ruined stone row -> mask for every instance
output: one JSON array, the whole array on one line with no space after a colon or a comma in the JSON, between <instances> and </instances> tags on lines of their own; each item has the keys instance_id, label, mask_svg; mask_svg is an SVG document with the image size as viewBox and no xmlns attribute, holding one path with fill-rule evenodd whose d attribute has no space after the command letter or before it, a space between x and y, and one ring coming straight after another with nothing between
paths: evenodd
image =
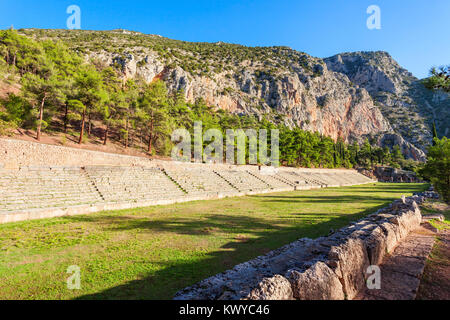
<instances>
[{"instance_id":1,"label":"ruined stone row","mask_svg":"<svg viewBox=\"0 0 450 320\"><path fill-rule=\"evenodd\" d=\"M178 300L194 299L223 300L249 299L254 300L290 300L294 299L309 300L333 300L352 299L366 286L367 274L367 268L371 265L379 265L385 255L392 252L399 242L420 225L422 217L417 203L422 203L429 194L421 194L395 201L388 206L333 233L328 236L315 239L303 238L247 262L240 264L229 270L199 282L178 292L174 298Z\"/></svg>"},{"instance_id":2,"label":"ruined stone row","mask_svg":"<svg viewBox=\"0 0 450 320\"><path fill-rule=\"evenodd\" d=\"M64 215L87 213L98 211L196 200L209 199L277 191L283 191L358 184L371 182L372 180L352 170L307 170L283 168L275 169L269 167L212 165L172 163L168 162L163 165L153 167L137 166L96 166L74 167L41 167L0 168L0 223Z\"/></svg>"}]
</instances>

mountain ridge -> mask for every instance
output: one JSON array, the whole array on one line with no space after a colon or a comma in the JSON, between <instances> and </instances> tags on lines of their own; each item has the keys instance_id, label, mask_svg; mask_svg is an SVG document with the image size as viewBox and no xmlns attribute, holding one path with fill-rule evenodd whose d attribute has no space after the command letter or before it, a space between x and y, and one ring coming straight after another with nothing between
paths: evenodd
<instances>
[{"instance_id":1,"label":"mountain ridge","mask_svg":"<svg viewBox=\"0 0 450 320\"><path fill-rule=\"evenodd\" d=\"M405 156L418 160L425 160L424 150L431 140L431 125L433 121L437 122L438 131L441 135L448 134L448 120L436 119L435 113L448 114L445 107L450 101L448 95L432 93L423 87L418 79L400 65L385 51L362 51L339 54L323 59L284 46L250 47L222 42L210 43L174 40L155 35L147 35L130 31L98 31L25 29L18 32L40 39L61 40L74 50L105 65L113 65L121 70L124 78L138 78L146 82L163 79L170 91L183 90L188 101L203 98L208 104L239 114L253 114L260 117L265 116L284 123L289 126L322 133L335 139L342 138L348 142L368 138L382 146L399 144Z\"/></svg>"}]
</instances>

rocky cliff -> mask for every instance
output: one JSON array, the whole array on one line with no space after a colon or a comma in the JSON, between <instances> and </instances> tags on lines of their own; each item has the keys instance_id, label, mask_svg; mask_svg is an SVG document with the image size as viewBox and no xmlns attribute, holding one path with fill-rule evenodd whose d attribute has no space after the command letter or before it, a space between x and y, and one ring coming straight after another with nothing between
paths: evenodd
<instances>
[{"instance_id":1,"label":"rocky cliff","mask_svg":"<svg viewBox=\"0 0 450 320\"><path fill-rule=\"evenodd\" d=\"M448 105L450 100L448 95L435 96L423 87L418 80L396 63L386 52L361 52L340 54L326 59L320 59L286 47L251 47L222 43L192 43L168 39L160 36L120 30L106 32L66 30L20 30L24 34L41 39L58 39L68 44L71 48L104 65L114 65L122 71L124 78L137 78L147 82L162 78L170 90L183 90L189 102L202 97L208 104L240 114L254 114L260 117L264 116L275 121L283 121L286 125L319 132L334 138L342 137L346 141L361 140L368 137L382 145L399 144L406 156L422 161L425 156L423 150L430 141L430 128L432 121L438 118L432 115L443 106ZM448 132L448 123L438 121L438 127L442 133Z\"/></svg>"},{"instance_id":2,"label":"rocky cliff","mask_svg":"<svg viewBox=\"0 0 450 320\"><path fill-rule=\"evenodd\" d=\"M439 136L448 135L450 126L450 95L442 93L436 93L426 89L417 78L403 68L386 52L355 52L353 53L343 53L324 59L329 69L345 74L353 84L366 89L374 100L374 104L379 108L383 115L389 122L396 133L409 142L424 150L431 140L431 127L434 120L437 127Z\"/></svg>"}]
</instances>

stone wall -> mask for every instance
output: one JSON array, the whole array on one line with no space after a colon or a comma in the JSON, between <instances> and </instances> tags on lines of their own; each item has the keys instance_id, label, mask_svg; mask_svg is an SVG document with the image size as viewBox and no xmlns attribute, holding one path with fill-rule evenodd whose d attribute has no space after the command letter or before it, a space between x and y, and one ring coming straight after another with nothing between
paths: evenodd
<instances>
[{"instance_id":1,"label":"stone wall","mask_svg":"<svg viewBox=\"0 0 450 320\"><path fill-rule=\"evenodd\" d=\"M168 169L189 168L197 167L206 168L217 168L239 170L258 170L258 166L252 165L247 165L213 164L191 163L160 160L141 157L124 155L60 146L39 143L20 140L0 138L0 168L15 169L22 167L59 167L57 166L70 167L99 166L129 166L156 167ZM337 170L346 171L343 169L320 169L323 172L333 172ZM314 169L302 168L301 171L308 172L317 172L318 169ZM280 168L277 170L291 170L288 168ZM265 168L271 170L270 166Z\"/></svg>"},{"instance_id":2,"label":"stone wall","mask_svg":"<svg viewBox=\"0 0 450 320\"><path fill-rule=\"evenodd\" d=\"M135 166L155 166L154 162L147 158L107 153L60 146L43 144L35 142L31 142L19 140L0 138L0 167L9 168L14 168L34 166L38 167L41 166L47 167L54 166L81 166L92 165Z\"/></svg>"},{"instance_id":3,"label":"stone wall","mask_svg":"<svg viewBox=\"0 0 450 320\"><path fill-rule=\"evenodd\" d=\"M255 259L238 265L232 269L206 279L177 293L174 298L178 300L197 299L214 300L218 299L233 300L237 299L264 300L290 300L294 299L307 300L333 300L352 299L366 286L367 268L371 265L379 265L385 255L393 251L397 244L421 224L421 213L417 203L424 202L425 196L417 195L395 201L391 205L347 226L328 236L315 239L303 238Z\"/></svg>"},{"instance_id":4,"label":"stone wall","mask_svg":"<svg viewBox=\"0 0 450 320\"><path fill-rule=\"evenodd\" d=\"M197 200L217 199L225 197L282 191L289 191L328 187L334 187L369 183L373 181L353 170L331 169L305 169L262 167L246 165L206 164L153 160L140 157L127 156L14 140L0 139L0 223L12 222L24 220L94 212L104 210L122 209Z\"/></svg>"}]
</instances>

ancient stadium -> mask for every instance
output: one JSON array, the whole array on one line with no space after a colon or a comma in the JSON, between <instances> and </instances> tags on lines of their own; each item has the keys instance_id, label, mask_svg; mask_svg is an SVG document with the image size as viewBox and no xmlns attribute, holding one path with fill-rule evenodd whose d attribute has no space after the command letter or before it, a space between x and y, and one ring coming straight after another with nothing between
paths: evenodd
<instances>
[{"instance_id":1,"label":"ancient stadium","mask_svg":"<svg viewBox=\"0 0 450 320\"><path fill-rule=\"evenodd\" d=\"M174 2L138 1L126 3L110 1L13 1L0 2L0 101L0 300L17 316L31 307L19 308L13 300L47 300L36 304L56 315L100 313L98 318L108 318L107 311L126 318L142 309L142 315L153 318L199 319L208 318L278 319L305 316L308 306L316 317L382 312L386 309L368 306L367 301L412 301L398 308L402 315L414 305L424 309L416 300L450 300L450 138L450 68L445 53L450 51L448 40L450 1L436 0L432 5L394 1L365 5L359 1L219 1ZM84 313L81 307L88 299L104 305ZM336 306L350 309L340 314ZM358 313L355 306L362 305L364 310Z\"/></svg>"},{"instance_id":2,"label":"ancient stadium","mask_svg":"<svg viewBox=\"0 0 450 320\"><path fill-rule=\"evenodd\" d=\"M380 265L409 239L417 241L414 235L422 220L418 205L433 193L404 198L412 193L425 191L429 187L422 183L380 183L354 170L342 169L326 169L278 168L244 165L182 163L107 153L1 138L1 199L0 214L4 268L0 270L3 280L0 286L1 298L57 298L108 299L112 298L165 299L300 299L356 299L377 298L365 292L368 266ZM66 290L67 267L74 264L83 274L83 287L78 290ZM384 291L378 299L397 295L405 299L415 298L408 292L396 292ZM434 237L427 235L425 243L425 255L431 250ZM419 279L411 285L418 287Z\"/></svg>"}]
</instances>

